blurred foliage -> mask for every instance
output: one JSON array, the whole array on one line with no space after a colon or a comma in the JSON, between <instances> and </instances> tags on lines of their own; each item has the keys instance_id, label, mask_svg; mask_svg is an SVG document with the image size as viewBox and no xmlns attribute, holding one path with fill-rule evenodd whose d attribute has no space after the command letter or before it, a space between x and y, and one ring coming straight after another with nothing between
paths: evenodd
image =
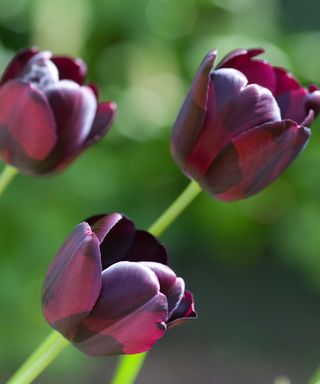
<instances>
[{"instance_id":1,"label":"blurred foliage","mask_svg":"<svg viewBox=\"0 0 320 384\"><path fill-rule=\"evenodd\" d=\"M140 228L147 227L188 183L171 159L168 142L171 127L178 109L201 59L210 48L218 47L220 56L236 47L264 46L267 50L265 57L273 63L290 68L300 80L306 83L320 81L319 19L320 3L316 1L262 0L100 0L0 0L0 65L1 71L18 48L33 45L59 53L81 56L88 62L89 80L99 84L102 99L112 99L118 103L119 111L114 127L105 140L87 152L64 173L51 178L37 179L20 176L0 200L0 240L1 260L0 377L6 377L40 341L49 330L42 317L39 300L42 279L52 257L74 225L94 213L118 210L133 218ZM187 275L187 284L197 295L201 318L197 324L172 333L161 345L169 347L177 342L183 349L194 328L194 339L224 348L227 343L236 354L235 360L250 348L261 353L280 353L283 341L284 354L299 355L300 370L292 364L274 364L275 369L292 368L292 372L285 372L290 378L305 381L320 360L319 347L320 249L319 225L320 221L319 122L313 126L313 138L309 146L280 180L258 195L245 201L227 204L215 202L204 193L163 237L171 251L172 262L181 275ZM47 371L45 383L100 382L96 373L110 372L114 359L90 360L71 349ZM193 349L194 367L200 366L202 346ZM269 383L282 371L274 371L268 380L261 378L258 384ZM254 383L254 371L250 379L237 378L237 383ZM156 361L161 364L156 348ZM222 379L212 383L228 383Z\"/></svg>"}]
</instances>

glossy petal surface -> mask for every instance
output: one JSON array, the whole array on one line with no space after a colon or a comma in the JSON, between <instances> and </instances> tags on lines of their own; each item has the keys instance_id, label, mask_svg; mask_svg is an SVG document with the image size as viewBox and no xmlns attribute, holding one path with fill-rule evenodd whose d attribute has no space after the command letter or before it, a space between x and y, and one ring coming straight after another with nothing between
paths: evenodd
<instances>
[{"instance_id":1,"label":"glossy petal surface","mask_svg":"<svg viewBox=\"0 0 320 384\"><path fill-rule=\"evenodd\" d=\"M273 94L276 89L276 77L272 66L268 63L262 60L253 60L253 58L264 51L261 49L253 49L251 50L237 50L232 52L219 64L219 68L233 68L238 70L244 74L247 78L249 84L257 84L264 87L268 88Z\"/></svg>"},{"instance_id":2,"label":"glossy petal surface","mask_svg":"<svg viewBox=\"0 0 320 384\"><path fill-rule=\"evenodd\" d=\"M119 262L105 270L102 275L102 286L101 293L97 302L89 317L84 320L74 340L76 346L89 355L96 355L126 353L138 353L146 351L164 334L166 328L164 323L167 317L167 301L164 295L160 293L158 280L155 274L148 268L140 263L124 262ZM107 340L112 340L108 344Z\"/></svg>"},{"instance_id":3,"label":"glossy petal surface","mask_svg":"<svg viewBox=\"0 0 320 384\"><path fill-rule=\"evenodd\" d=\"M216 159L208 170L206 175L202 182L203 188L216 195L219 199L227 201L241 199L252 195L260 191L278 177L287 167L304 147L308 141L310 134L309 129L304 128L289 120L273 123L269 123L248 131L232 139L231 143L226 146Z\"/></svg>"},{"instance_id":4,"label":"glossy petal surface","mask_svg":"<svg viewBox=\"0 0 320 384\"><path fill-rule=\"evenodd\" d=\"M87 70L86 64L80 59L74 59L69 57L61 56L52 56L51 60L57 67L59 71L59 76L60 80L71 80L79 84L79 85L83 85L84 80L86 76Z\"/></svg>"},{"instance_id":5,"label":"glossy petal surface","mask_svg":"<svg viewBox=\"0 0 320 384\"><path fill-rule=\"evenodd\" d=\"M86 146L92 145L102 139L106 134L111 127L116 114L116 104L112 102L106 102L102 103L99 103L97 109L96 113L91 130L84 144Z\"/></svg>"},{"instance_id":6,"label":"glossy petal surface","mask_svg":"<svg viewBox=\"0 0 320 384\"><path fill-rule=\"evenodd\" d=\"M46 92L47 97L54 115L57 127L58 141L55 150L42 166L46 169L51 169L57 167L60 161L66 159L74 154L78 154L90 132L96 111L97 106L95 96L89 88L84 86L82 87L73 82L64 80L49 88Z\"/></svg>"},{"instance_id":7,"label":"glossy petal surface","mask_svg":"<svg viewBox=\"0 0 320 384\"><path fill-rule=\"evenodd\" d=\"M240 77L243 81L243 75L237 71L230 69L222 69L213 73L212 80L210 84L208 105L211 106L207 113L204 125L188 157L186 164L187 171L196 179L203 176L215 158L226 144L234 137L241 133L268 122L280 120L280 110L274 98L268 89L255 85L250 85L246 87L240 87L244 82L239 81ZM229 95L225 95L225 90L233 89L233 98ZM214 106L222 106L217 110ZM234 79L238 77L238 82Z\"/></svg>"},{"instance_id":8,"label":"glossy petal surface","mask_svg":"<svg viewBox=\"0 0 320 384\"><path fill-rule=\"evenodd\" d=\"M61 333L68 338L74 337L75 328L88 314L92 309L95 304L100 292L101 284L101 275L102 269L98 239L92 231L87 223L81 223L75 229L63 245L54 259L49 269L44 282L42 297L43 312L48 322Z\"/></svg>"},{"instance_id":9,"label":"glossy petal surface","mask_svg":"<svg viewBox=\"0 0 320 384\"><path fill-rule=\"evenodd\" d=\"M20 155L19 150L26 156L36 161L40 161L46 158L53 149L57 141L57 137L55 121L49 105L43 93L36 88L26 83L16 80L11 80L4 84L0 89L0 149L5 148L8 154L10 163L18 167L25 168L25 164L19 164Z\"/></svg>"},{"instance_id":10,"label":"glossy petal surface","mask_svg":"<svg viewBox=\"0 0 320 384\"><path fill-rule=\"evenodd\" d=\"M34 48L29 48L31 49L24 49L19 51L10 62L7 67L1 79L0 85L4 84L4 83L17 77L20 73L25 65L28 61L30 59L39 52L38 49Z\"/></svg>"},{"instance_id":11,"label":"glossy petal surface","mask_svg":"<svg viewBox=\"0 0 320 384\"><path fill-rule=\"evenodd\" d=\"M192 293L186 290L180 302L178 307L175 310L169 320L167 324L169 329L170 328L180 324L192 319L196 319L197 318L197 314L194 308L194 301Z\"/></svg>"},{"instance_id":12,"label":"glossy petal surface","mask_svg":"<svg viewBox=\"0 0 320 384\"><path fill-rule=\"evenodd\" d=\"M202 62L194 80L190 91L180 110L173 129L171 140L171 150L174 158L178 165L183 166L188 155L203 125L207 108L207 99L209 83L209 76L216 57L216 51L210 51Z\"/></svg>"}]
</instances>

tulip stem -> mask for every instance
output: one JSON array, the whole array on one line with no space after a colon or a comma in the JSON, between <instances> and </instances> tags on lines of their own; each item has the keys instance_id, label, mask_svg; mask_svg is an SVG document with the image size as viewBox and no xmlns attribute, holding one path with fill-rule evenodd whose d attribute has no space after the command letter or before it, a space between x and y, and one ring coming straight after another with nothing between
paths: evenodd
<instances>
[{"instance_id":1,"label":"tulip stem","mask_svg":"<svg viewBox=\"0 0 320 384\"><path fill-rule=\"evenodd\" d=\"M28 384L38 377L45 368L65 349L69 342L54 330L23 364L9 380L6 384ZM162 234L194 199L200 193L201 189L196 182L191 181L187 187L156 221L151 225L148 231L157 237ZM122 356L119 363L117 370L111 384L132 384L138 375L145 359L147 353ZM10 167L8 173L13 173L14 168ZM13 176L6 176L10 180Z\"/></svg>"},{"instance_id":2,"label":"tulip stem","mask_svg":"<svg viewBox=\"0 0 320 384\"><path fill-rule=\"evenodd\" d=\"M185 209L195 198L201 191L200 187L195 181L191 181L187 187L153 224L149 227L148 231L155 236L160 236L177 218Z\"/></svg>"},{"instance_id":3,"label":"tulip stem","mask_svg":"<svg viewBox=\"0 0 320 384\"><path fill-rule=\"evenodd\" d=\"M195 181L191 181L186 188L153 224L149 227L148 231L156 236L160 236L176 219L201 191L201 189ZM148 352L134 355L125 355L121 356L114 377L110 384L133 384L135 381L141 369Z\"/></svg>"},{"instance_id":4,"label":"tulip stem","mask_svg":"<svg viewBox=\"0 0 320 384\"><path fill-rule=\"evenodd\" d=\"M1 196L9 185L10 183L18 172L17 169L9 165L5 166L0 175L0 196Z\"/></svg>"},{"instance_id":5,"label":"tulip stem","mask_svg":"<svg viewBox=\"0 0 320 384\"><path fill-rule=\"evenodd\" d=\"M7 382L6 384L28 384L32 382L35 378L39 376L42 371L64 350L69 343L69 341L64 338L57 332L53 330L49 335L44 341L23 364Z\"/></svg>"}]
</instances>

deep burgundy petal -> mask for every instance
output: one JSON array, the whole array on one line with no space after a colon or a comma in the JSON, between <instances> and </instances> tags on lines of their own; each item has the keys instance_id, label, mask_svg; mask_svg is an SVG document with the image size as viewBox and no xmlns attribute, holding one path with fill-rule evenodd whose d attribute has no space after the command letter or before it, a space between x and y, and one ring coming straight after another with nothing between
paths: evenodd
<instances>
[{"instance_id":1,"label":"deep burgundy petal","mask_svg":"<svg viewBox=\"0 0 320 384\"><path fill-rule=\"evenodd\" d=\"M207 172L204 179L201 182L203 188L213 194L219 199L228 201L246 198L260 191L282 174L282 173L304 147L308 142L310 135L310 130L304 127L298 126L295 122L288 120L278 122L268 123L243 133L232 140L223 150L215 160Z\"/></svg>"},{"instance_id":2,"label":"deep burgundy petal","mask_svg":"<svg viewBox=\"0 0 320 384\"><path fill-rule=\"evenodd\" d=\"M134 241L135 237L135 226L133 222L123 215L120 220L118 220L108 232L100 246L101 252L102 261L103 269L107 268L113 264L118 262L128 260L128 254L131 247Z\"/></svg>"},{"instance_id":3,"label":"deep burgundy petal","mask_svg":"<svg viewBox=\"0 0 320 384\"><path fill-rule=\"evenodd\" d=\"M223 103L224 108L216 114L212 107L208 111L204 125L188 157L185 167L187 173L196 179L200 178L204 175L211 164L222 149L231 139L241 133L268 122L276 121L280 120L280 110L274 98L269 90L258 85L250 85L242 89L238 89L238 93L235 92L235 96L229 103ZM230 89L229 83L236 84L234 79L239 72L231 69L222 69L213 72L212 76L212 80L210 84L208 105L211 104L211 99L215 100L220 98L227 99L223 89ZM238 81L238 88L241 83Z\"/></svg>"},{"instance_id":4,"label":"deep burgundy petal","mask_svg":"<svg viewBox=\"0 0 320 384\"><path fill-rule=\"evenodd\" d=\"M207 97L209 82L209 75L216 57L216 51L210 51L202 62L193 82L191 89L181 108L175 123L174 126L171 139L171 151L175 160L180 167L183 167L186 158L203 125L207 107Z\"/></svg>"},{"instance_id":5,"label":"deep burgundy petal","mask_svg":"<svg viewBox=\"0 0 320 384\"><path fill-rule=\"evenodd\" d=\"M283 119L289 119L301 124L307 115L306 102L306 97L308 93L306 89L301 87L301 88L293 90L287 93L282 94L276 97L279 106L281 111L281 115Z\"/></svg>"},{"instance_id":6,"label":"deep burgundy petal","mask_svg":"<svg viewBox=\"0 0 320 384\"><path fill-rule=\"evenodd\" d=\"M65 242L52 262L45 278L42 293L42 305L44 316L51 325L68 338L74 338L75 328L88 314L92 309L99 295L101 286L101 274L102 270L98 239L92 231L87 223L80 223L74 230Z\"/></svg>"},{"instance_id":7,"label":"deep burgundy petal","mask_svg":"<svg viewBox=\"0 0 320 384\"><path fill-rule=\"evenodd\" d=\"M315 113L315 115L318 115L320 111L320 92L319 90L315 90L313 91L307 95L305 103L307 111L308 110L313 110Z\"/></svg>"},{"instance_id":8,"label":"deep burgundy petal","mask_svg":"<svg viewBox=\"0 0 320 384\"><path fill-rule=\"evenodd\" d=\"M75 154L79 153L90 132L95 116L97 105L96 99L91 89L85 86L80 87L79 85L71 81L63 80L52 86L46 90L46 94L54 115L57 126L58 137L58 141L54 151L46 161L42 165L44 171L51 170L55 168L62 168L61 163L67 160Z\"/></svg>"},{"instance_id":9,"label":"deep burgundy petal","mask_svg":"<svg viewBox=\"0 0 320 384\"><path fill-rule=\"evenodd\" d=\"M39 52L38 49L33 47L34 48L27 49L23 49L19 51L18 52L10 62L7 67L1 78L0 85L1 85L10 80L15 78L19 75L23 68L30 58L31 58Z\"/></svg>"},{"instance_id":10,"label":"deep burgundy petal","mask_svg":"<svg viewBox=\"0 0 320 384\"><path fill-rule=\"evenodd\" d=\"M180 324L188 320L196 319L197 318L197 314L194 307L194 301L192 293L188 291L185 291L184 295L180 302L178 307L175 310L169 320L167 324L168 328L172 328L172 327Z\"/></svg>"},{"instance_id":11,"label":"deep burgundy petal","mask_svg":"<svg viewBox=\"0 0 320 384\"><path fill-rule=\"evenodd\" d=\"M91 227L91 230L95 233L99 240L100 245L101 244L110 231L120 220L124 218L124 216L118 213L114 212L106 215L99 215L93 216L85 220ZM124 219L128 220L127 218Z\"/></svg>"},{"instance_id":12,"label":"deep burgundy petal","mask_svg":"<svg viewBox=\"0 0 320 384\"><path fill-rule=\"evenodd\" d=\"M24 155L35 161L40 161L46 158L54 148L57 140L56 127L53 115L49 105L43 93L36 88L28 84L18 80L10 80L0 88L0 148L1 152L5 149L7 156L6 160L21 169L28 171L26 168L27 164L19 163L20 156L19 152L23 152Z\"/></svg>"},{"instance_id":13,"label":"deep burgundy petal","mask_svg":"<svg viewBox=\"0 0 320 384\"><path fill-rule=\"evenodd\" d=\"M167 251L165 247L159 242L159 240L148 232L143 230L137 230L135 233L135 237L131 247L127 255L127 261L151 261L164 264L167 264Z\"/></svg>"},{"instance_id":14,"label":"deep burgundy petal","mask_svg":"<svg viewBox=\"0 0 320 384\"><path fill-rule=\"evenodd\" d=\"M86 64L79 58L75 59L70 57L62 56L52 56L51 60L57 67L59 71L59 76L60 80L71 80L79 84L79 85L83 85L86 76L87 70Z\"/></svg>"},{"instance_id":15,"label":"deep burgundy petal","mask_svg":"<svg viewBox=\"0 0 320 384\"><path fill-rule=\"evenodd\" d=\"M78 332L73 341L78 348L89 355L104 355L125 353L129 354L145 352L164 334L166 329L165 322L168 314L166 297L159 290L159 283L155 274L147 267L140 263L120 262L103 271L101 293L95 307L79 328Z\"/></svg>"},{"instance_id":16,"label":"deep burgundy petal","mask_svg":"<svg viewBox=\"0 0 320 384\"><path fill-rule=\"evenodd\" d=\"M232 68L236 69L240 71L247 77L249 84L257 84L264 87L268 88L273 94L276 89L276 77L272 65L265 61L261 60L251 60L256 56L265 51L261 49L241 50L242 49L231 52L227 57L226 56L218 66L220 68Z\"/></svg>"},{"instance_id":17,"label":"deep burgundy petal","mask_svg":"<svg viewBox=\"0 0 320 384\"><path fill-rule=\"evenodd\" d=\"M90 132L84 144L85 148L86 147L93 144L97 142L103 138L111 127L115 117L116 113L116 104L113 102L102 102L104 103L99 103L93 124Z\"/></svg>"},{"instance_id":18,"label":"deep burgundy petal","mask_svg":"<svg viewBox=\"0 0 320 384\"><path fill-rule=\"evenodd\" d=\"M300 85L298 81L294 78L292 74L283 68L279 67L273 67L276 78L276 87L274 95L280 95L280 94L289 92L293 90L301 88L300 87Z\"/></svg>"}]
</instances>

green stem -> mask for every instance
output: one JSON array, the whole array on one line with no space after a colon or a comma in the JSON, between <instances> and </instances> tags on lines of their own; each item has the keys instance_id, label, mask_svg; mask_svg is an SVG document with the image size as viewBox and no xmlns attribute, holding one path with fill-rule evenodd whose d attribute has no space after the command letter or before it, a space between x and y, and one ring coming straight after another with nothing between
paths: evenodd
<instances>
[{"instance_id":1,"label":"green stem","mask_svg":"<svg viewBox=\"0 0 320 384\"><path fill-rule=\"evenodd\" d=\"M319 367L312 377L308 382L310 384L320 384L320 367Z\"/></svg>"},{"instance_id":2,"label":"green stem","mask_svg":"<svg viewBox=\"0 0 320 384\"><path fill-rule=\"evenodd\" d=\"M24 363L9 380L6 384L30 384L63 350L70 343L54 330ZM151 226L148 231L157 237L164 232L172 223L194 199L201 191L200 187L192 180L189 185L157 220ZM143 353L141 354L122 356L117 370L112 382L112 384L130 384L134 382L142 366L144 360L147 354Z\"/></svg>"},{"instance_id":3,"label":"green stem","mask_svg":"<svg viewBox=\"0 0 320 384\"><path fill-rule=\"evenodd\" d=\"M195 181L191 181L187 187L178 197L154 223L149 227L148 231L155 236L160 236L177 218L194 199L201 192L201 188L199 186Z\"/></svg>"},{"instance_id":4,"label":"green stem","mask_svg":"<svg viewBox=\"0 0 320 384\"><path fill-rule=\"evenodd\" d=\"M7 382L7 384L28 384L32 382L36 377L38 377L45 368L65 349L69 342L65 339L57 332L53 330L49 335L44 341L33 353L15 373Z\"/></svg>"},{"instance_id":5,"label":"green stem","mask_svg":"<svg viewBox=\"0 0 320 384\"><path fill-rule=\"evenodd\" d=\"M1 196L9 185L12 180L13 180L14 176L18 173L17 169L9 165L5 166L0 175L0 196Z\"/></svg>"},{"instance_id":6,"label":"green stem","mask_svg":"<svg viewBox=\"0 0 320 384\"><path fill-rule=\"evenodd\" d=\"M149 227L148 231L156 236L160 236L196 197L200 193L201 189L195 181L191 181L187 187L159 218ZM124 355L120 357L117 369L113 378L111 384L133 384L135 381L141 369L147 355L148 352L134 355Z\"/></svg>"}]
</instances>

